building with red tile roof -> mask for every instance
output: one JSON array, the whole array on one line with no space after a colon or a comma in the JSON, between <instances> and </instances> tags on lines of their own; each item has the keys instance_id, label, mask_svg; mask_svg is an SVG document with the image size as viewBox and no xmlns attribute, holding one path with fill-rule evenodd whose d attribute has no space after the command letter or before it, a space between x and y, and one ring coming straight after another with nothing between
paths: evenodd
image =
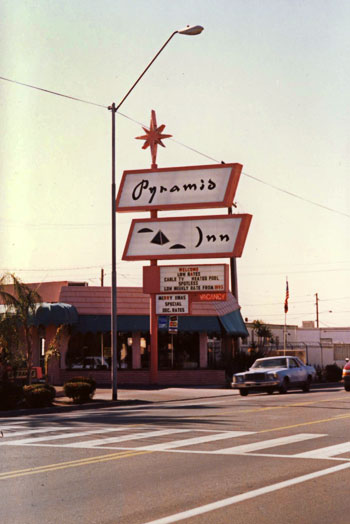
<instances>
[{"instance_id":1,"label":"building with red tile roof","mask_svg":"<svg viewBox=\"0 0 350 524\"><path fill-rule=\"evenodd\" d=\"M73 375L81 374L93 375L99 384L111 384L111 378L111 287L88 286L85 282L78 283L62 281L29 284L42 296L43 304L38 308L35 323L37 329L34 344L34 365L43 365L45 350L60 324L66 324L66 332L61 342L59 362L50 362L50 378L53 383L60 384ZM240 313L240 308L233 294L228 293L226 302L193 302L191 314L178 317L178 331L175 335L168 332L167 322L159 327L158 344L159 383L164 385L185 384L216 384L225 382L225 363L233 351L233 339L239 337L246 337L248 333ZM143 293L142 287L117 287L117 324L118 338L117 342L118 384L149 384L150 340L149 331L150 295Z\"/></svg>"}]
</instances>

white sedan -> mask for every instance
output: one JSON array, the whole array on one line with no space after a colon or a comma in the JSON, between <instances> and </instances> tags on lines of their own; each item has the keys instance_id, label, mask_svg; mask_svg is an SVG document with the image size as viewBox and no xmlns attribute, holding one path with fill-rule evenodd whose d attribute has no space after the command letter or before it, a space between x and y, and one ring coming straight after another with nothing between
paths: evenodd
<instances>
[{"instance_id":1,"label":"white sedan","mask_svg":"<svg viewBox=\"0 0 350 524\"><path fill-rule=\"evenodd\" d=\"M286 393L288 389L292 388L299 387L305 392L310 391L310 386L315 377L316 373L314 366L305 365L298 357L288 356L280 356L278 357L270 357L257 359L249 370L245 372L237 373L233 375L232 387L239 390L241 396L246 396L251 391L265 391L271 395L276 389L281 393Z\"/></svg>"}]
</instances>

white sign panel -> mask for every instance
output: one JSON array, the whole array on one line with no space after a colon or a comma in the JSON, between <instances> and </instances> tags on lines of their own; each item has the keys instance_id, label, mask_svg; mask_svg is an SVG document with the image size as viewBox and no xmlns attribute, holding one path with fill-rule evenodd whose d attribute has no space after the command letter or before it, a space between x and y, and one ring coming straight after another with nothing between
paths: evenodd
<instances>
[{"instance_id":1,"label":"white sign panel","mask_svg":"<svg viewBox=\"0 0 350 524\"><path fill-rule=\"evenodd\" d=\"M184 291L189 292L206 292L210 291L214 292L221 291L226 291L226 279L225 264L218 264L216 265L203 265L181 266L160 266L160 292L175 292Z\"/></svg>"},{"instance_id":2,"label":"white sign panel","mask_svg":"<svg viewBox=\"0 0 350 524\"><path fill-rule=\"evenodd\" d=\"M219 215L203 217L180 217L149 219L134 219L132 223L123 256L123 260L194 258L237 257L241 255L251 219L251 215L240 215Z\"/></svg>"},{"instance_id":3,"label":"white sign panel","mask_svg":"<svg viewBox=\"0 0 350 524\"><path fill-rule=\"evenodd\" d=\"M124 171L116 203L117 212L141 210L145 211L153 209L181 209L217 207L231 207L242 169L241 164L217 164L219 165L181 167L175 168L165 168L154 170Z\"/></svg>"},{"instance_id":4,"label":"white sign panel","mask_svg":"<svg viewBox=\"0 0 350 524\"><path fill-rule=\"evenodd\" d=\"M156 315L172 314L188 314L188 294L156 294Z\"/></svg>"}]
</instances>

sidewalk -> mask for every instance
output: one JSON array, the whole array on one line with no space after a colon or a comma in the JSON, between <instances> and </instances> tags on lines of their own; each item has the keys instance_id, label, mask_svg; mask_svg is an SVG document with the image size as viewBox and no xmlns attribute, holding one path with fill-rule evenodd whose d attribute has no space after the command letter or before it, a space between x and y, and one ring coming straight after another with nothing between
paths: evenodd
<instances>
[{"instance_id":1,"label":"sidewalk","mask_svg":"<svg viewBox=\"0 0 350 524\"><path fill-rule=\"evenodd\" d=\"M112 400L112 390L108 388L97 388L92 401L82 404L76 404L70 399L64 395L63 387L56 386L56 397L51 407L43 408L25 408L14 410L0 411L0 418L7 418L54 413L62 413L77 410L83 410L116 406L140 405L145 404L209 398L222 397L230 395L237 395L236 391L219 386L187 387L147 387L134 389L128 388L118 388L117 393L117 400Z\"/></svg>"},{"instance_id":2,"label":"sidewalk","mask_svg":"<svg viewBox=\"0 0 350 524\"><path fill-rule=\"evenodd\" d=\"M187 400L195 400L215 398L220 398L239 395L239 391L219 386L174 387L152 387L134 388L120 387L117 391L117 400L112 401L112 390L107 388L97 388L93 400L84 404L74 404L71 399L64 396L63 387L56 386L56 397L51 407L45 408L36 408L20 409L8 411L0 411L0 418L7 418L54 413L62 413L77 410L84 410L117 406L140 405L145 404L182 401ZM342 383L330 383L326 384L314 384L312 388L316 390L324 388L337 390L343 388Z\"/></svg>"},{"instance_id":3,"label":"sidewalk","mask_svg":"<svg viewBox=\"0 0 350 524\"><path fill-rule=\"evenodd\" d=\"M97 402L126 404L127 403L143 403L166 402L185 400L214 397L230 395L236 395L237 391L220 386L198 386L194 387L147 387L134 389L130 388L118 388L117 393L117 401L112 401L112 389L104 388L97 388L93 399L93 403ZM63 387L57 386L55 404L60 405L72 405L72 401L64 395Z\"/></svg>"}]
</instances>

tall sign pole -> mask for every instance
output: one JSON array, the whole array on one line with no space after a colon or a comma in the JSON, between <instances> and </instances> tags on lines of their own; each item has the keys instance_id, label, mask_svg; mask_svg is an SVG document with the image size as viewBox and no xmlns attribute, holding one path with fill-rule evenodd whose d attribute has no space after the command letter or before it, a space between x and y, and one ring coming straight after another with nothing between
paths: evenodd
<instances>
[{"instance_id":1,"label":"tall sign pole","mask_svg":"<svg viewBox=\"0 0 350 524\"><path fill-rule=\"evenodd\" d=\"M115 154L115 116L116 110L114 102L111 106L112 116L112 185L111 189L112 207L112 212L111 216L112 224L112 274L111 278L112 290L111 321L111 335L112 357L112 400L117 400L117 284L116 261L116 214L115 209L116 189L116 185L115 181L116 177Z\"/></svg>"},{"instance_id":2,"label":"tall sign pole","mask_svg":"<svg viewBox=\"0 0 350 524\"><path fill-rule=\"evenodd\" d=\"M116 287L117 283L116 274L116 235L115 198L116 194L115 181L115 114L119 109L159 55L172 39L177 34L193 36L200 34L203 30L202 26L197 25L195 26L187 26L183 29L174 31L146 67L117 106L114 103L107 109L112 111L112 199L112 291L111 320L112 369L112 399L117 400L117 291Z\"/></svg>"}]
</instances>

